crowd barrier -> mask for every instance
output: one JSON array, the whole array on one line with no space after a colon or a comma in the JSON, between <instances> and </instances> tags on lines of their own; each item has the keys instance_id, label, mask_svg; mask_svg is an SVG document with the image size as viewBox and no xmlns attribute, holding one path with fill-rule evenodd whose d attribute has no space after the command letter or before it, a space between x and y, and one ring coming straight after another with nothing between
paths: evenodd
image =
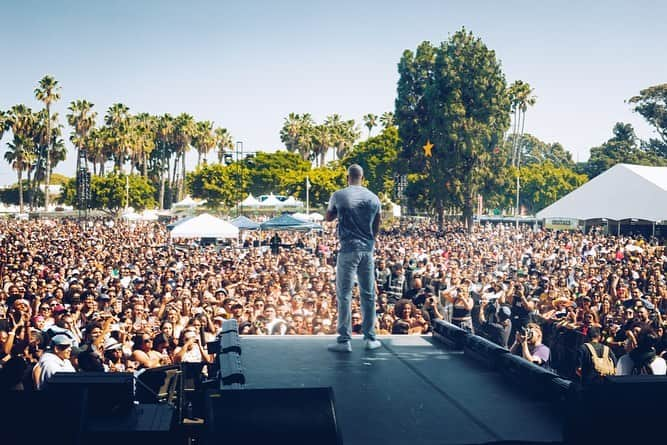
<instances>
[{"instance_id":1,"label":"crowd barrier","mask_svg":"<svg viewBox=\"0 0 667 445\"><path fill-rule=\"evenodd\" d=\"M507 349L497 345L484 338L470 333L446 321L436 320L433 327L433 334L435 338L451 349L463 351L465 356L488 368L499 372L511 382L539 398L552 402L560 402L565 401L572 385L571 381L549 370L536 365L518 356L511 354Z\"/></svg>"}]
</instances>

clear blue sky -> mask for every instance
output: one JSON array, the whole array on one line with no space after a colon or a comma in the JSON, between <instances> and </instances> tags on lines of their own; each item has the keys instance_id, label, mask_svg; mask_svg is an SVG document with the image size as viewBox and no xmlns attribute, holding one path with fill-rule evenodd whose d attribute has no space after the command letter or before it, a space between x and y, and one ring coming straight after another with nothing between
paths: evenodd
<instances>
[{"instance_id":1,"label":"clear blue sky","mask_svg":"<svg viewBox=\"0 0 667 445\"><path fill-rule=\"evenodd\" d=\"M414 49L424 39L438 44L464 25L494 50L501 61L509 83L519 78L532 84L538 103L527 114L526 131L548 142L559 141L581 160L587 159L589 149L607 140L616 121L631 122L642 139L653 135L648 125L623 102L648 86L667 82L667 64L665 57L667 2L657 0L555 1L413 1L223 0L189 1L149 0L64 1L6 0L0 8L0 39L3 43L0 77L0 110L21 102L40 109L32 94L38 80L47 73L55 76L62 86L62 99L55 107L63 121L68 103L79 98L93 102L101 118L112 103L123 102L134 112L165 113L186 112L229 129L235 140L242 140L246 151L272 151L283 147L278 136L283 120L290 112L311 113L319 121L333 112L360 122L363 114L392 111L396 94L397 64L404 49ZM15 182L15 175L4 160L0 160L0 184ZM69 158L55 170L72 176L75 154L68 140ZM9 138L5 136L0 149L4 153Z\"/></svg>"}]
</instances>

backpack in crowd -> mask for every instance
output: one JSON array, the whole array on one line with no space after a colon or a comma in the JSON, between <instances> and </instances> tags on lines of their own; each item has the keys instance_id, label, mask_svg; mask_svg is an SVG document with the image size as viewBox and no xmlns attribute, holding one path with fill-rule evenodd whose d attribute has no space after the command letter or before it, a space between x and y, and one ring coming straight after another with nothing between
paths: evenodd
<instances>
[{"instance_id":1,"label":"backpack in crowd","mask_svg":"<svg viewBox=\"0 0 667 445\"><path fill-rule=\"evenodd\" d=\"M602 345L603 349L602 357L598 357L597 353L593 347L590 343L585 343L585 345L589 351L591 356L593 367L597 373L601 376L611 375L615 375L615 368L614 364L612 360L609 356L609 349L606 345Z\"/></svg>"}]
</instances>

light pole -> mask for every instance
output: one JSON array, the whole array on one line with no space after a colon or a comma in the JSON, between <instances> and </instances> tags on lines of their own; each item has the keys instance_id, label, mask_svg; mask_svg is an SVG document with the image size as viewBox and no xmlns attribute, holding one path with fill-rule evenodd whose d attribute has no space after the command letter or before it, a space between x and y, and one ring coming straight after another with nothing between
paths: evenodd
<instances>
[{"instance_id":1,"label":"light pole","mask_svg":"<svg viewBox=\"0 0 667 445\"><path fill-rule=\"evenodd\" d=\"M243 152L243 141L237 141L235 145L236 153L237 171L238 191L239 197L237 200L237 216L241 215L240 214L240 199L242 198L242 194L241 187L242 189L241 164L241 159Z\"/></svg>"}]
</instances>

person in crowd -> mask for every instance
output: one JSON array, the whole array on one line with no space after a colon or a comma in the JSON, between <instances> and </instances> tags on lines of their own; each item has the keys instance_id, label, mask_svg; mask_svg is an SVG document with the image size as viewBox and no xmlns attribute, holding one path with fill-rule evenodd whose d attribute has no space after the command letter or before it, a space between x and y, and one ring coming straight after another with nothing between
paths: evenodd
<instances>
[{"instance_id":1,"label":"person in crowd","mask_svg":"<svg viewBox=\"0 0 667 445\"><path fill-rule=\"evenodd\" d=\"M614 375L616 367L617 359L612 350L607 346L601 343L602 332L599 326L591 326L587 329L586 336L587 342L580 347L577 359L577 374L582 384L587 385L602 382L602 378L607 375Z\"/></svg>"},{"instance_id":2,"label":"person in crowd","mask_svg":"<svg viewBox=\"0 0 667 445\"><path fill-rule=\"evenodd\" d=\"M664 359L656 355L656 347L660 339L655 331L649 327L642 328L637 337L636 346L626 354L619 359L616 370L616 374L620 376L627 375L665 375L667 372L667 365Z\"/></svg>"},{"instance_id":3,"label":"person in crowd","mask_svg":"<svg viewBox=\"0 0 667 445\"><path fill-rule=\"evenodd\" d=\"M55 335L51 340L50 347L41 357L37 366L38 370L36 374L37 389L42 389L44 385L54 374L62 372L77 372L70 361L72 351L73 341L70 337L64 334Z\"/></svg>"},{"instance_id":4,"label":"person in crowd","mask_svg":"<svg viewBox=\"0 0 667 445\"><path fill-rule=\"evenodd\" d=\"M516 333L514 344L510 347L510 353L521 356L525 359L539 366L545 367L549 367L550 349L546 345L542 344L542 331L539 325L532 323L528 323L522 330Z\"/></svg>"},{"instance_id":5,"label":"person in crowd","mask_svg":"<svg viewBox=\"0 0 667 445\"><path fill-rule=\"evenodd\" d=\"M480 334L492 342L504 348L508 348L512 325L510 320L511 316L511 309L507 306L497 304L497 299L490 302L484 298L481 302L479 313Z\"/></svg>"}]
</instances>

